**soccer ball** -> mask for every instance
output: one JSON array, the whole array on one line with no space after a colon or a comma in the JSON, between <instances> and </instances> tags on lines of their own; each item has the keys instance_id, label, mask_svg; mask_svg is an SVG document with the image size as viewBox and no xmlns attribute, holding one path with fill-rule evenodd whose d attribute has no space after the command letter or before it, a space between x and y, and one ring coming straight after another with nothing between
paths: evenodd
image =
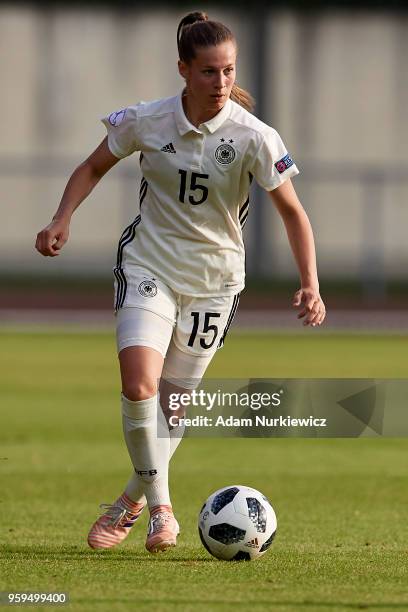
<instances>
[{"instance_id":1,"label":"soccer ball","mask_svg":"<svg viewBox=\"0 0 408 612\"><path fill-rule=\"evenodd\" d=\"M200 511L198 519L198 528L201 541L207 551L217 558L224 560L253 560L263 555L271 545L276 533L277 525L276 515L267 498L261 492L249 487L236 485L226 487L218 490L208 497Z\"/></svg>"}]
</instances>

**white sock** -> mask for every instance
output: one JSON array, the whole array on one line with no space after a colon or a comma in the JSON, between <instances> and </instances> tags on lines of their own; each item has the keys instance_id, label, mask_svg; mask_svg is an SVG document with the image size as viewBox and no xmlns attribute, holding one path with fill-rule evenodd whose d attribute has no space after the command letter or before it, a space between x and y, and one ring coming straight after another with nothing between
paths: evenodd
<instances>
[{"instance_id":1,"label":"white sock","mask_svg":"<svg viewBox=\"0 0 408 612\"><path fill-rule=\"evenodd\" d=\"M133 472L126 486L125 493L132 501L139 503L146 503L146 498L144 494L144 489L143 484L135 472ZM172 458L182 439L184 433L185 427L183 424L170 430L170 437L169 460Z\"/></svg>"},{"instance_id":2,"label":"white sock","mask_svg":"<svg viewBox=\"0 0 408 612\"><path fill-rule=\"evenodd\" d=\"M136 402L129 400L122 393L122 415L124 435L131 460L135 470L135 474L145 496L150 509L158 505L171 505L168 486L168 470L170 446L170 438L167 423L159 404L158 396Z\"/></svg>"}]
</instances>

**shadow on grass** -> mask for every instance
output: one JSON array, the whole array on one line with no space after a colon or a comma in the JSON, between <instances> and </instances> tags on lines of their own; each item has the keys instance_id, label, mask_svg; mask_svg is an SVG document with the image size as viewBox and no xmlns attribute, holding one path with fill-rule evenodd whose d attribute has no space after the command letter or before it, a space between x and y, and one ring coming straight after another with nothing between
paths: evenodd
<instances>
[{"instance_id":1,"label":"shadow on grass","mask_svg":"<svg viewBox=\"0 0 408 612\"><path fill-rule=\"evenodd\" d=\"M147 552L133 551L128 549L118 550L98 550L82 549L76 546L67 547L49 546L40 548L37 546L2 546L0 549L0 559L8 559L12 556L17 556L24 560L46 559L50 557L56 560L82 560L87 561L92 560L96 560L104 562L117 560L121 562L126 561L132 562L139 561L144 562L151 560L157 562L186 563L190 564L201 563L216 562L216 560L211 558L183 557L177 557L167 554L162 554L152 555Z\"/></svg>"},{"instance_id":2,"label":"shadow on grass","mask_svg":"<svg viewBox=\"0 0 408 612\"><path fill-rule=\"evenodd\" d=\"M75 560L88 562L93 559L99 563L117 561L121 563L128 561L132 563L139 562L145 565L148 560L154 563L180 564L198 567L202 564L218 564L218 560L211 558L199 558L191 556L173 557L169 555L151 555L146 552L142 554L128 549L93 551L76 546L47 546L40 548L36 546L1 546L0 551L0 559L10 560L11 556L21 561L49 560L51 558L57 561L70 561ZM266 600L258 600L254 599L239 601L229 599L212 601L200 598L189 600L168 598L164 600L155 598L138 598L138 604L151 605L152 609L163 604L170 606L174 605L181 610L183 606L206 605L216 610L219 606L231 606L246 610L258 606L264 609L279 608L294 610L323 609L368 610L408 610L408 601L398 603L384 602L367 603L363 602L299 600L278 599L272 595ZM71 604L91 604L95 607L112 603L134 604L134 598L127 598L119 595L119 597L111 598L73 597L69 600ZM241 565L247 565L244 561Z\"/></svg>"},{"instance_id":3,"label":"shadow on grass","mask_svg":"<svg viewBox=\"0 0 408 612\"><path fill-rule=\"evenodd\" d=\"M217 609L218 606L229 606L238 607L246 610L249 608L260 606L264 609L289 608L293 610L304 608L336 608L357 610L384 609L407 609L408 605L408 601L404 603L359 603L345 602L301 601L295 600L291 601L283 600L282 601L271 598L267 600L253 600L237 601L229 599L225 600L218 599L214 601L206 599L198 599L191 600L166 598L166 600L144 598L142 599L138 597L137 601L138 605L149 605L153 608L162 604L169 606L176 606L180 611L185 606L203 605L210 606L209 609ZM107 598L99 599L85 598L71 599L70 603L84 604L85 603L97 605L99 604L116 603L130 604L135 602L134 598L119 598Z\"/></svg>"},{"instance_id":4,"label":"shadow on grass","mask_svg":"<svg viewBox=\"0 0 408 612\"><path fill-rule=\"evenodd\" d=\"M274 602L275 605L303 607L339 607L349 609L390 609L388 608L397 609L407 609L408 605L408 601L404 603L364 603L338 602L318 602L314 601L294 602L278 602Z\"/></svg>"}]
</instances>

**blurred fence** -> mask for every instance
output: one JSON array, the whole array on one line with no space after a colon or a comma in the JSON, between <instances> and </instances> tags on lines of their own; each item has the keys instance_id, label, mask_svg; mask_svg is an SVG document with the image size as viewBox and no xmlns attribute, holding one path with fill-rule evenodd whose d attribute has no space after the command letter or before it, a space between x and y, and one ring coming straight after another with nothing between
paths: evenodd
<instances>
[{"instance_id":1,"label":"blurred fence","mask_svg":"<svg viewBox=\"0 0 408 612\"><path fill-rule=\"evenodd\" d=\"M310 15L283 11L258 15L213 10L209 15L228 24L236 34L240 46L239 83L254 92L258 100L257 113L280 132L302 173L293 181L315 229L321 276L361 281L367 291L382 292L388 279L405 281L407 260L408 190L408 125L407 18L405 14L330 12ZM97 118L130 103L176 94L182 84L176 69L175 29L182 14L176 10L130 13L101 9L81 10L17 8L0 6L0 54L13 59L0 64L2 133L0 144L0 191L3 222L0 226L0 273L31 274L110 274L121 229L137 214L138 166L136 157L123 161L111 171L74 216L71 239L62 256L51 261L41 258L32 250L36 232L47 223L56 208L69 173L103 139L104 131ZM255 192L246 236L251 272L265 277L286 278L296 273L282 225L271 205Z\"/></svg>"},{"instance_id":2,"label":"blurred fence","mask_svg":"<svg viewBox=\"0 0 408 612\"><path fill-rule=\"evenodd\" d=\"M406 255L405 225L398 226L401 215L406 212L406 200L391 201L392 191L405 190L408 180L408 167L400 166L386 168L370 165L317 161L313 163L301 162L302 174L294 180L298 192L304 201L314 227L319 254L319 265L322 276L345 278L359 277L366 291L381 293L385 288L386 279L405 279L404 259ZM10 272L10 268L21 274L37 272L53 274L57 271L102 275L109 274L114 261L117 241L122 230L138 213L138 196L140 176L139 165L133 160L118 165L91 197L96 202L88 202L74 216L72 236L67 252L58 260L48 261L48 266L33 250L35 231L49 218L37 216L38 210L29 206L32 195L28 195L26 210L20 233L26 236L25 246L19 241L12 244L17 233L17 227L9 235L10 250L18 253L4 256L0 263L0 271ZM255 204L262 207L257 216L252 209L245 237L249 258L249 267L252 273L265 277L283 277L293 275L295 269L282 226L268 201L262 202L262 195ZM34 190L36 182L48 182L62 187L67 177L67 169L75 166L75 159L35 157L24 159L6 157L0 160L0 177L20 183L26 180ZM346 195L340 211L331 208L332 193L345 185L354 198ZM326 191L328 201L313 194ZM6 252L4 240L1 248ZM27 236L27 229L33 232Z\"/></svg>"}]
</instances>

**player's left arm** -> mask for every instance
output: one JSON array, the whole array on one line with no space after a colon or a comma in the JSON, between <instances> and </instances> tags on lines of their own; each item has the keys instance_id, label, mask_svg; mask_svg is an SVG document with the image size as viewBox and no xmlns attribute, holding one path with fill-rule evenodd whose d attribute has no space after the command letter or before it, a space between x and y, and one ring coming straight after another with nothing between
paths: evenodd
<instances>
[{"instance_id":1,"label":"player's left arm","mask_svg":"<svg viewBox=\"0 0 408 612\"><path fill-rule=\"evenodd\" d=\"M325 318L326 311L325 306L319 292L319 284L317 271L315 245L312 228L306 212L300 202L290 179L288 179L282 184L273 190L268 192L285 225L291 248L295 258L300 275L301 287L295 294L293 300L293 306L301 308L297 318L304 318L303 324L312 326L321 325Z\"/></svg>"}]
</instances>

